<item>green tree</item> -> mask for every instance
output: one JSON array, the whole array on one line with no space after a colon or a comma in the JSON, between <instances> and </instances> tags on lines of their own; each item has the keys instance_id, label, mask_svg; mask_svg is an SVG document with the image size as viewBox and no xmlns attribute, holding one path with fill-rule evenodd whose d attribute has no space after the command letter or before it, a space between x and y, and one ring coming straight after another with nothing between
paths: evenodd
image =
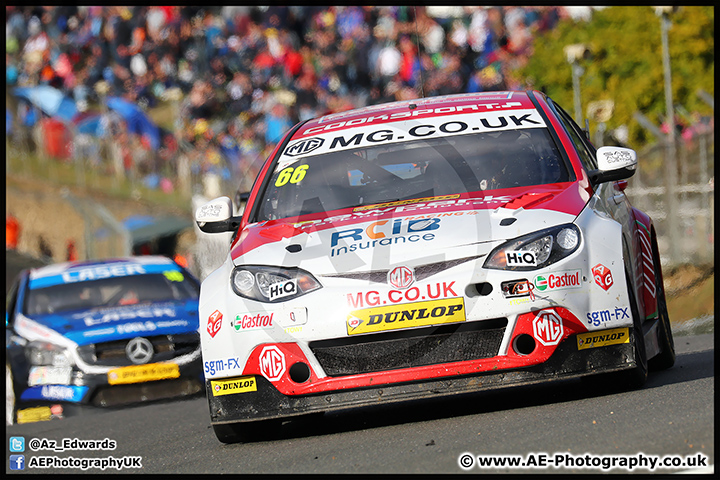
<instances>
[{"instance_id":1,"label":"green tree","mask_svg":"<svg viewBox=\"0 0 720 480\"><path fill-rule=\"evenodd\" d=\"M607 123L608 130L625 124L629 131L629 145L637 150L656 140L633 117L634 112L639 111L659 125L665 121L665 104L660 19L651 6L624 7L616 6L594 11L592 19L588 22L565 19L555 29L535 38L534 52L527 65L519 72L531 88L545 92L569 112L573 112L572 72L564 53L564 47L571 44L585 44L590 52L589 58L578 61L585 71L580 80L583 115L587 116L588 102L600 100L612 100L615 106L613 116ZM714 95L714 6L683 6L669 16L672 23L668 33L671 63L673 100L676 105L681 105L691 112L712 115L712 109L697 96L699 88Z\"/></svg>"}]
</instances>

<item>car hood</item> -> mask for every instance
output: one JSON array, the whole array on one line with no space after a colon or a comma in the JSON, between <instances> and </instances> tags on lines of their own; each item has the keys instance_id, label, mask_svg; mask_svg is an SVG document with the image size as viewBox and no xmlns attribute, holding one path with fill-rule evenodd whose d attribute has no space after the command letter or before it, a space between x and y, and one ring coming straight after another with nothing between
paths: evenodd
<instances>
[{"instance_id":1,"label":"car hood","mask_svg":"<svg viewBox=\"0 0 720 480\"><path fill-rule=\"evenodd\" d=\"M377 271L400 265L416 266L462 259L478 258L487 255L493 248L507 240L555 225L572 222L590 198L590 193L575 182L509 189L463 196L457 195L352 208L321 215L311 215L247 225L241 232L231 251L234 264L251 264L301 267L316 275L331 275L340 273Z\"/></svg>"},{"instance_id":2,"label":"car hood","mask_svg":"<svg viewBox=\"0 0 720 480\"><path fill-rule=\"evenodd\" d=\"M97 308L88 310L68 312L62 314L36 315L29 318L34 322L53 331L79 345L104 342L142 336L177 334L198 331L198 300L160 302L152 304Z\"/></svg>"}]
</instances>

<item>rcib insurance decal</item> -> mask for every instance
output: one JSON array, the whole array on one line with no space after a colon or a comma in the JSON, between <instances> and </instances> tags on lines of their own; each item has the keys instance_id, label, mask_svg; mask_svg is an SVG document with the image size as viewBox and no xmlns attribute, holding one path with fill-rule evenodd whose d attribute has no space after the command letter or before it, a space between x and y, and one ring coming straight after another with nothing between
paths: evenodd
<instances>
[{"instance_id":1,"label":"rcib insurance decal","mask_svg":"<svg viewBox=\"0 0 720 480\"><path fill-rule=\"evenodd\" d=\"M463 297L456 297L438 300L371 308L352 311L347 317L347 330L349 335L377 332L432 325L466 321Z\"/></svg>"}]
</instances>

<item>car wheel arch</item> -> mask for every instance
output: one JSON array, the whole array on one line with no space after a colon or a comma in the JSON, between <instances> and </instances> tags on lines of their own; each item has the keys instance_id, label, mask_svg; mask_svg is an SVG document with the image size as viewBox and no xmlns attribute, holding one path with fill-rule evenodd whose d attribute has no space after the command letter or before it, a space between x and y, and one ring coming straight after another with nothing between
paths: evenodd
<instances>
[{"instance_id":1,"label":"car wheel arch","mask_svg":"<svg viewBox=\"0 0 720 480\"><path fill-rule=\"evenodd\" d=\"M652 219L646 214L636 208L632 208L633 218L636 224L636 239L634 239L639 246L639 261L637 266L641 270L639 278L647 277L647 280L654 286L656 281L662 281L662 267L660 264L659 250L657 242L657 234ZM653 291L652 293L644 291L640 288L635 290L644 311L643 317L649 316L647 312L657 312L658 308L657 301L657 292ZM642 287L644 282L641 282L639 287ZM659 275L660 279L655 278Z\"/></svg>"}]
</instances>

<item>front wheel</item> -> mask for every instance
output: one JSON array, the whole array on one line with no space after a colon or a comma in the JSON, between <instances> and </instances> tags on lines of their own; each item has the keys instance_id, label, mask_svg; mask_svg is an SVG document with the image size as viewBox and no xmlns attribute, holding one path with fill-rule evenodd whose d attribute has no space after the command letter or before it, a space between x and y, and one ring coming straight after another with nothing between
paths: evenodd
<instances>
[{"instance_id":1,"label":"front wheel","mask_svg":"<svg viewBox=\"0 0 720 480\"><path fill-rule=\"evenodd\" d=\"M635 355L636 366L632 369L623 371L618 373L619 379L624 383L621 385L634 389L640 388L646 383L648 376L648 363L643 331L642 325L637 304L635 292L629 276L626 271L626 279L630 304L633 320L633 344Z\"/></svg>"},{"instance_id":2,"label":"front wheel","mask_svg":"<svg viewBox=\"0 0 720 480\"><path fill-rule=\"evenodd\" d=\"M648 376L648 364L643 332L639 314L639 310L636 301L636 296L629 276L626 271L626 280L633 324L632 341L636 366L631 369L624 370L616 372L602 373L595 375L586 376L582 378L591 388L598 388L602 390L619 391L623 391L641 388L646 383Z\"/></svg>"},{"instance_id":3,"label":"front wheel","mask_svg":"<svg viewBox=\"0 0 720 480\"><path fill-rule=\"evenodd\" d=\"M674 344L665 295L662 273L658 256L655 250L653 254L656 272L655 276L656 282L656 295L658 319L658 333L661 350L659 354L649 360L649 365L652 370L661 370L669 368L673 366L675 362L676 356Z\"/></svg>"}]
</instances>

